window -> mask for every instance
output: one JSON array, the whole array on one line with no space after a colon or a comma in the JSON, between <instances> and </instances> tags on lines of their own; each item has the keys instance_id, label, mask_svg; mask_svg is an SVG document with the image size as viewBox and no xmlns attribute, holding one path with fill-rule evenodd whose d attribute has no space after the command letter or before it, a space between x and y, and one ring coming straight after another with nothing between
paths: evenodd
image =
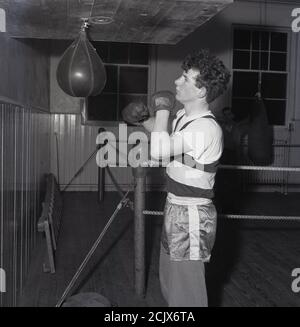
<instances>
[{"instance_id":1,"label":"window","mask_svg":"<svg viewBox=\"0 0 300 327\"><path fill-rule=\"evenodd\" d=\"M88 97L85 101L84 106L84 123L99 124L105 122L114 122L121 121L121 111L129 102L140 100L147 104L149 68L149 55L148 46L143 44L116 43L94 42L93 45L104 63L107 74L107 82L104 89L100 95Z\"/></svg>"},{"instance_id":2,"label":"window","mask_svg":"<svg viewBox=\"0 0 300 327\"><path fill-rule=\"evenodd\" d=\"M260 85L262 96L265 102L269 123L273 125L285 125L285 116L287 101L287 91L288 69L287 58L288 38L288 34L284 32L261 30L254 30L244 29L239 27L234 29L233 40L233 77L232 100L232 110L238 121L247 117L251 109L251 105Z\"/></svg>"}]
</instances>

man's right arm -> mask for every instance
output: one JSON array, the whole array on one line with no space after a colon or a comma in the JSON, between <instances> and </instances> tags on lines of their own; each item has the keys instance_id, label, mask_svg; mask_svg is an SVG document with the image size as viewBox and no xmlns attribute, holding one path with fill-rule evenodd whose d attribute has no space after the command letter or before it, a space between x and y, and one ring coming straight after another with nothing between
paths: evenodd
<instances>
[{"instance_id":1,"label":"man's right arm","mask_svg":"<svg viewBox=\"0 0 300 327\"><path fill-rule=\"evenodd\" d=\"M142 125L147 131L152 132L153 132L155 121L155 117L150 117L149 119L143 122L142 121ZM170 134L172 130L172 122L174 118L174 116L171 116L168 123L168 130Z\"/></svg>"}]
</instances>

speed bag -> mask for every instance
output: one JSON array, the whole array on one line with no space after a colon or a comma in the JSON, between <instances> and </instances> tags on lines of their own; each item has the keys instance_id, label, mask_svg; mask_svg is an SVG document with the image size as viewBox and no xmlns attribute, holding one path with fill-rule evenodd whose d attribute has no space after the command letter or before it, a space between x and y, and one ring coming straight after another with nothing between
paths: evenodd
<instances>
[{"instance_id":1,"label":"speed bag","mask_svg":"<svg viewBox=\"0 0 300 327\"><path fill-rule=\"evenodd\" d=\"M253 164L260 165L267 165L271 164L273 157L273 133L272 128L269 124L265 106L262 99L256 99L253 104L252 109L250 113L250 120L248 138L248 155Z\"/></svg>"},{"instance_id":2,"label":"speed bag","mask_svg":"<svg viewBox=\"0 0 300 327\"><path fill-rule=\"evenodd\" d=\"M81 31L78 37L63 54L59 62L56 73L57 81L62 90L69 95L75 97L85 97L99 95L104 88L106 83L106 71L101 59L92 45L87 38L85 31Z\"/></svg>"}]
</instances>

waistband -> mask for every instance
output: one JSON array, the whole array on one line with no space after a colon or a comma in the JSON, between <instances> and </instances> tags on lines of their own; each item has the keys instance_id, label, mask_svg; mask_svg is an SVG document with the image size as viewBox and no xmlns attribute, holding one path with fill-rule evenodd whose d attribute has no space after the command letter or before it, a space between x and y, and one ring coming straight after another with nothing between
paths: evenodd
<instances>
[{"instance_id":1,"label":"waistband","mask_svg":"<svg viewBox=\"0 0 300 327\"><path fill-rule=\"evenodd\" d=\"M207 198L199 198L187 197L177 196L174 194L170 192L169 191L167 195L167 199L171 204L184 205L204 205L211 204L212 202L212 200Z\"/></svg>"}]
</instances>

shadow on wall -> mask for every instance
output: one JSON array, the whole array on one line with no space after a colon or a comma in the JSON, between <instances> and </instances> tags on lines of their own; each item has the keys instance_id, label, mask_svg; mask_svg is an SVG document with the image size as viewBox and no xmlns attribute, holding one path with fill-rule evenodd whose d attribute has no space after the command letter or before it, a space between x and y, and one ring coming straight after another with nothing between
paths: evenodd
<instances>
[{"instance_id":1,"label":"shadow on wall","mask_svg":"<svg viewBox=\"0 0 300 327\"><path fill-rule=\"evenodd\" d=\"M52 56L56 56L60 57L67 48L71 45L74 40L73 39L71 40L52 40L51 43L51 54Z\"/></svg>"},{"instance_id":2,"label":"shadow on wall","mask_svg":"<svg viewBox=\"0 0 300 327\"><path fill-rule=\"evenodd\" d=\"M0 33L0 45L1 49L0 56L0 69L1 73L0 80L0 95L27 106L33 106L41 109L45 111L49 111L49 68L50 64L49 59L50 55L49 52L48 41L43 40L19 39L10 38L6 33Z\"/></svg>"}]
</instances>

